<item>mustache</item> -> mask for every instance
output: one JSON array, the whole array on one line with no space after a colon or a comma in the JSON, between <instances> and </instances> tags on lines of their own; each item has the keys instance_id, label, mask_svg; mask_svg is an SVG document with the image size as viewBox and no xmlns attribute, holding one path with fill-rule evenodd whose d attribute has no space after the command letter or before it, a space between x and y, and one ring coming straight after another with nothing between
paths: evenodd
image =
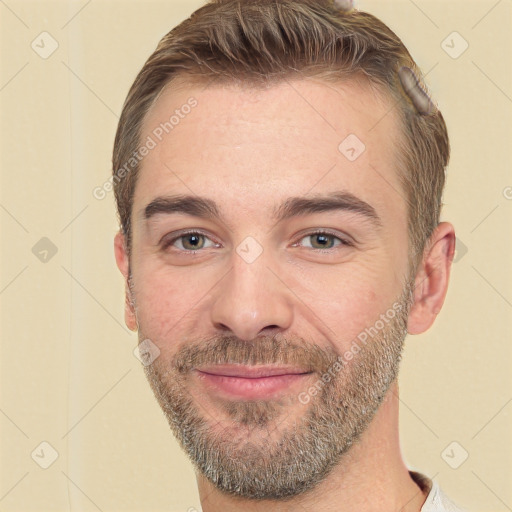
<instances>
[{"instance_id":1,"label":"mustache","mask_svg":"<svg viewBox=\"0 0 512 512\"><path fill-rule=\"evenodd\" d=\"M305 372L312 372L325 373L336 361L343 366L345 363L333 347L323 348L307 342L302 338L291 340L277 336L263 336L251 341L241 340L235 336L218 336L205 340L185 343L174 356L171 363L179 373L184 374L201 365L224 364L265 365L291 365L303 368Z\"/></svg>"}]
</instances>

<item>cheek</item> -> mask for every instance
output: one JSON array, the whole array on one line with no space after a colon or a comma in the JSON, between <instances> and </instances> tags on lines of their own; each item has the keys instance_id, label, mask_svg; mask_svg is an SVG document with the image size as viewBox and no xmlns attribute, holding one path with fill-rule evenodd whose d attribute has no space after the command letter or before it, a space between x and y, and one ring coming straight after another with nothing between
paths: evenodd
<instances>
[{"instance_id":1,"label":"cheek","mask_svg":"<svg viewBox=\"0 0 512 512\"><path fill-rule=\"evenodd\" d=\"M179 333L185 331L187 324L191 321L194 307L199 306L205 293L210 287L205 276L200 277L192 270L177 270L163 267L158 269L140 268L136 276L134 272L136 294L137 314L140 328L145 337L150 339L162 349L168 342L179 338Z\"/></svg>"},{"instance_id":2,"label":"cheek","mask_svg":"<svg viewBox=\"0 0 512 512\"><path fill-rule=\"evenodd\" d=\"M293 264L289 261L274 267L284 283L281 288L276 287L273 293L282 294L284 301L293 309L294 323L291 330L311 338L311 343L324 338L339 350L344 350L358 334L371 325L388 309L401 293L401 286L393 269L396 264L380 249L375 248L337 265L321 264L295 260ZM170 356L187 337L212 334L213 326L208 323L210 318L209 311L213 306L210 293L229 267L214 265L200 265L188 267L171 267L148 257L139 259L133 269L136 295L137 313L141 334L158 346L160 350Z\"/></svg>"},{"instance_id":3,"label":"cheek","mask_svg":"<svg viewBox=\"0 0 512 512\"><path fill-rule=\"evenodd\" d=\"M391 308L393 304L401 294L402 288L400 281L392 270L389 262L370 257L333 267L326 266L302 267L295 273L295 290L302 301L297 306L301 316L310 317L311 313L306 313L309 308L317 319L312 322L324 324L328 337L339 350L348 346L353 339L366 328L372 326L381 315Z\"/></svg>"}]
</instances>

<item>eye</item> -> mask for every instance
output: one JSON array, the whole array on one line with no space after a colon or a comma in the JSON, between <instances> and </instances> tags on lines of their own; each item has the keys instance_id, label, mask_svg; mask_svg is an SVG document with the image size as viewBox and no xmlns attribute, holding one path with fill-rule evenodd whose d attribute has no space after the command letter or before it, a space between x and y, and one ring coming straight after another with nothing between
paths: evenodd
<instances>
[{"instance_id":1,"label":"eye","mask_svg":"<svg viewBox=\"0 0 512 512\"><path fill-rule=\"evenodd\" d=\"M179 250L187 252L191 252L218 246L215 242L213 242L203 233L196 231L183 232L177 236L174 236L168 239L164 239L162 245L164 250L172 246ZM211 245L207 245L207 241L210 241Z\"/></svg>"},{"instance_id":2,"label":"eye","mask_svg":"<svg viewBox=\"0 0 512 512\"><path fill-rule=\"evenodd\" d=\"M338 236L328 232L319 230L308 234L302 237L296 245L300 245L317 250L328 250L333 249L340 246L352 246L352 243ZM307 242L304 244L300 242L306 241Z\"/></svg>"},{"instance_id":3,"label":"eye","mask_svg":"<svg viewBox=\"0 0 512 512\"><path fill-rule=\"evenodd\" d=\"M162 248L166 250L172 247L179 251L192 253L214 247L219 247L218 243L214 242L204 233L197 231L190 231L172 235L162 240ZM324 250L329 251L341 246L353 246L351 242L327 231L318 230L302 236L297 243L292 246L301 246L320 251Z\"/></svg>"}]
</instances>

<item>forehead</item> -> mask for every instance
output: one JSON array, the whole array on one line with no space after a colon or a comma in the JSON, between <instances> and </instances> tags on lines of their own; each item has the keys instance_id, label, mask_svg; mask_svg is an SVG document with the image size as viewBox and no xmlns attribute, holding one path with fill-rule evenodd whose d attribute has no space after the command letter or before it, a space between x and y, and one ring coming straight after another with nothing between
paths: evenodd
<instances>
[{"instance_id":1,"label":"forehead","mask_svg":"<svg viewBox=\"0 0 512 512\"><path fill-rule=\"evenodd\" d=\"M145 118L141 135L141 143L151 142L152 148L141 162L134 200L135 216L155 197L173 194L194 194L211 197L230 205L269 211L279 197L344 189L385 208L390 200L403 215L405 204L396 169L398 140L400 136L399 122L391 101L365 81L352 80L334 84L312 79L281 82L266 89L254 89L236 86L206 86L183 83L165 88Z\"/></svg>"}]
</instances>

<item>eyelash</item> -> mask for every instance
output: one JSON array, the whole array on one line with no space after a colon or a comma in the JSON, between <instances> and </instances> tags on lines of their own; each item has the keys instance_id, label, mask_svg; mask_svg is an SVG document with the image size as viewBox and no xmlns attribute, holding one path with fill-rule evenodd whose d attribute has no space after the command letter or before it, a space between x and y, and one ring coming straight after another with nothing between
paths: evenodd
<instances>
[{"instance_id":1,"label":"eyelash","mask_svg":"<svg viewBox=\"0 0 512 512\"><path fill-rule=\"evenodd\" d=\"M332 237L340 241L341 243L329 249L313 248L312 251L319 253L330 253L338 247L347 246L352 247L355 245L350 241L341 237L336 234L324 229L320 229L302 234L296 243L292 244L292 246L296 246L303 238L320 234ZM165 250L172 246L176 241L190 235L200 235L209 238L207 234L197 230L191 230L183 232L169 240L164 241L162 245L162 249ZM178 251L192 255L197 254L205 249L191 250L177 249Z\"/></svg>"}]
</instances>

